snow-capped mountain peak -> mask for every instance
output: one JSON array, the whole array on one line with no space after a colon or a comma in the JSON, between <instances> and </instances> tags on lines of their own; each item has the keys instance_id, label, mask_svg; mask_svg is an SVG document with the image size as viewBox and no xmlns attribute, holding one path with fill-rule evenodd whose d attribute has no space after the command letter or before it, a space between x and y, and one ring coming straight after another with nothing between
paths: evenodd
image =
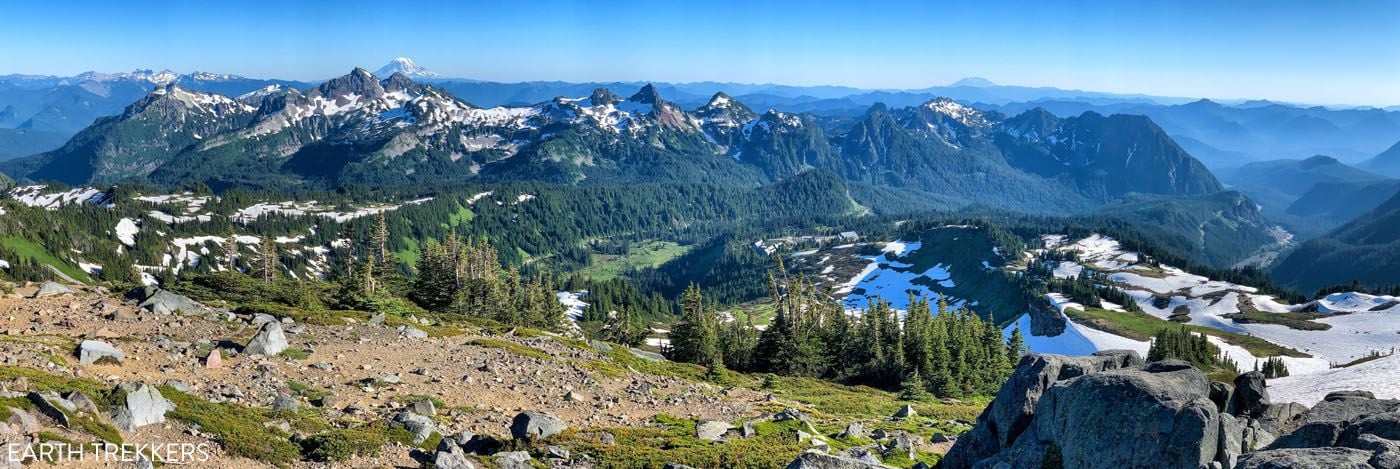
<instances>
[{"instance_id":1,"label":"snow-capped mountain peak","mask_svg":"<svg viewBox=\"0 0 1400 469\"><path fill-rule=\"evenodd\" d=\"M429 70L417 64L407 57L396 57L387 64L375 71L374 75L378 77L389 77L396 73L401 73L411 78L445 78L443 75Z\"/></svg>"}]
</instances>

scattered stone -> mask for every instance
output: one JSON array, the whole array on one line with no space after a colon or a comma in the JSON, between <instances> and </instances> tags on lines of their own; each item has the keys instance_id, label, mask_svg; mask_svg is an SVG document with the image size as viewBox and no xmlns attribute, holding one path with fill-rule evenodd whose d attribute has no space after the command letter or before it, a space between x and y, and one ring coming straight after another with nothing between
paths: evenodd
<instances>
[{"instance_id":1,"label":"scattered stone","mask_svg":"<svg viewBox=\"0 0 1400 469\"><path fill-rule=\"evenodd\" d=\"M555 445L548 445L545 449L545 457L549 459L564 460L568 460L570 457L570 453L566 448Z\"/></svg>"},{"instance_id":2,"label":"scattered stone","mask_svg":"<svg viewBox=\"0 0 1400 469\"><path fill-rule=\"evenodd\" d=\"M847 425L844 430L838 436L842 438L862 438L868 435L860 422L854 422Z\"/></svg>"},{"instance_id":3,"label":"scattered stone","mask_svg":"<svg viewBox=\"0 0 1400 469\"><path fill-rule=\"evenodd\" d=\"M133 431L138 428L146 425L165 422L165 413L174 409L175 405L164 398L156 388L142 383L123 383L120 387L126 393L125 401L122 405L114 407L112 411L112 420L120 428L127 431Z\"/></svg>"},{"instance_id":4,"label":"scattered stone","mask_svg":"<svg viewBox=\"0 0 1400 469\"><path fill-rule=\"evenodd\" d=\"M66 400L74 404L75 408L79 411L86 412L96 415L99 411L97 404L88 396L80 391L75 390L66 395Z\"/></svg>"},{"instance_id":5,"label":"scattered stone","mask_svg":"<svg viewBox=\"0 0 1400 469\"><path fill-rule=\"evenodd\" d=\"M408 326L401 326L399 330L401 335L408 338L417 339L425 339L429 337L428 333L416 328Z\"/></svg>"},{"instance_id":6,"label":"scattered stone","mask_svg":"<svg viewBox=\"0 0 1400 469\"><path fill-rule=\"evenodd\" d=\"M385 313L379 312L371 316L368 321L368 324L375 325L381 325L385 323L386 317Z\"/></svg>"},{"instance_id":7,"label":"scattered stone","mask_svg":"<svg viewBox=\"0 0 1400 469\"><path fill-rule=\"evenodd\" d=\"M410 406L410 410L415 413L423 416L432 417L437 415L437 410L432 400L428 399L422 399L415 402Z\"/></svg>"},{"instance_id":8,"label":"scattered stone","mask_svg":"<svg viewBox=\"0 0 1400 469\"><path fill-rule=\"evenodd\" d=\"M710 420L699 422L696 427L697 438L707 441L718 441L722 439L724 434L734 427L727 422L723 421Z\"/></svg>"},{"instance_id":9,"label":"scattered stone","mask_svg":"<svg viewBox=\"0 0 1400 469\"><path fill-rule=\"evenodd\" d=\"M597 340L589 340L588 344L595 350L602 353L607 353L612 351L613 347L609 344L605 342Z\"/></svg>"},{"instance_id":10,"label":"scattered stone","mask_svg":"<svg viewBox=\"0 0 1400 469\"><path fill-rule=\"evenodd\" d=\"M906 404L897 411L893 416L894 418L899 419L903 419L918 415L911 405Z\"/></svg>"},{"instance_id":11,"label":"scattered stone","mask_svg":"<svg viewBox=\"0 0 1400 469\"><path fill-rule=\"evenodd\" d=\"M34 298L41 298L75 293L75 290L65 285L50 281L42 284L34 295Z\"/></svg>"},{"instance_id":12,"label":"scattered stone","mask_svg":"<svg viewBox=\"0 0 1400 469\"><path fill-rule=\"evenodd\" d=\"M222 352L218 349L213 349L204 360L204 365L206 369L218 369L222 367Z\"/></svg>"},{"instance_id":13,"label":"scattered stone","mask_svg":"<svg viewBox=\"0 0 1400 469\"><path fill-rule=\"evenodd\" d=\"M35 405L35 409L41 413L53 419L65 428L70 428L70 421L68 413L76 410L76 405L59 397L46 395L35 392L31 392L25 397Z\"/></svg>"},{"instance_id":14,"label":"scattered stone","mask_svg":"<svg viewBox=\"0 0 1400 469\"><path fill-rule=\"evenodd\" d=\"M33 415L21 409L10 407L6 408L10 415L6 422L23 435L30 435L35 434L43 429L38 419Z\"/></svg>"},{"instance_id":15,"label":"scattered stone","mask_svg":"<svg viewBox=\"0 0 1400 469\"><path fill-rule=\"evenodd\" d=\"M808 450L788 464L787 469L854 469L889 468L890 466L874 463L852 458L829 454L816 450Z\"/></svg>"},{"instance_id":16,"label":"scattered stone","mask_svg":"<svg viewBox=\"0 0 1400 469\"><path fill-rule=\"evenodd\" d=\"M114 361L118 363L122 362L125 358L124 353L116 347L106 342L93 340L83 340L79 346L79 360L80 364L89 365L94 364L100 361Z\"/></svg>"},{"instance_id":17,"label":"scattered stone","mask_svg":"<svg viewBox=\"0 0 1400 469\"><path fill-rule=\"evenodd\" d=\"M408 411L402 411L395 415L390 424L392 426L406 428L414 437L414 443L417 444L427 440L436 429L434 422L431 418L413 413Z\"/></svg>"},{"instance_id":18,"label":"scattered stone","mask_svg":"<svg viewBox=\"0 0 1400 469\"><path fill-rule=\"evenodd\" d=\"M542 439L559 433L569 428L564 421L553 415L541 412L528 411L521 413L514 417L511 427L512 437L518 440L527 440Z\"/></svg>"},{"instance_id":19,"label":"scattered stone","mask_svg":"<svg viewBox=\"0 0 1400 469\"><path fill-rule=\"evenodd\" d=\"M300 401L293 397L282 394L278 394L274 399L272 405L272 410L278 411L296 412L300 407Z\"/></svg>"},{"instance_id":20,"label":"scattered stone","mask_svg":"<svg viewBox=\"0 0 1400 469\"><path fill-rule=\"evenodd\" d=\"M157 314L168 315L174 314L187 315L196 315L211 312L211 310L187 297L162 289L157 291L140 303L137 307Z\"/></svg>"},{"instance_id":21,"label":"scattered stone","mask_svg":"<svg viewBox=\"0 0 1400 469\"><path fill-rule=\"evenodd\" d=\"M531 463L532 459L528 452L522 451L507 452L497 453L493 459L498 469L534 469Z\"/></svg>"},{"instance_id":22,"label":"scattered stone","mask_svg":"<svg viewBox=\"0 0 1400 469\"><path fill-rule=\"evenodd\" d=\"M469 461L463 451L456 443L449 439L443 439L437 446L435 456L433 462L434 467L440 469L475 469L476 466Z\"/></svg>"},{"instance_id":23,"label":"scattered stone","mask_svg":"<svg viewBox=\"0 0 1400 469\"><path fill-rule=\"evenodd\" d=\"M581 402L586 400L582 395L578 393L573 391L568 391L563 397L564 401L569 402Z\"/></svg>"},{"instance_id":24,"label":"scattered stone","mask_svg":"<svg viewBox=\"0 0 1400 469\"><path fill-rule=\"evenodd\" d=\"M287 349L288 344L280 323L275 321L271 321L263 324L257 333L250 341L244 349L242 353L252 355L256 354L267 356L273 356L282 352Z\"/></svg>"}]
</instances>

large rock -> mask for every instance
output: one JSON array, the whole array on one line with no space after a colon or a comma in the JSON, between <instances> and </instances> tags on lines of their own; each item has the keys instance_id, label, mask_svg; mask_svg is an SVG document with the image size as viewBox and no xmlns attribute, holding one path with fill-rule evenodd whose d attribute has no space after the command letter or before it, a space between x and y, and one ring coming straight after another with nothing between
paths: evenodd
<instances>
[{"instance_id":1,"label":"large rock","mask_svg":"<svg viewBox=\"0 0 1400 469\"><path fill-rule=\"evenodd\" d=\"M259 330L246 346L244 350L244 354L257 354L269 356L276 355L287 349L288 345L286 338L280 323L275 321L263 323Z\"/></svg>"},{"instance_id":2,"label":"large rock","mask_svg":"<svg viewBox=\"0 0 1400 469\"><path fill-rule=\"evenodd\" d=\"M1302 448L1312 448L1333 446L1338 440L1345 428L1352 424L1370 416L1400 411L1400 401L1375 399L1367 394L1347 392L1329 393L1322 401L1287 425L1282 426L1279 433L1283 434L1267 447L1267 449Z\"/></svg>"},{"instance_id":3,"label":"large rock","mask_svg":"<svg viewBox=\"0 0 1400 469\"><path fill-rule=\"evenodd\" d=\"M515 416L512 422L511 431L513 438L520 440L528 440L543 439L562 432L568 428L567 423L555 416L547 413L530 411L526 411Z\"/></svg>"},{"instance_id":4,"label":"large rock","mask_svg":"<svg viewBox=\"0 0 1400 469\"><path fill-rule=\"evenodd\" d=\"M466 456L463 451L456 442L451 439L443 438L437 447L433 462L434 467L438 469L475 469L476 467Z\"/></svg>"},{"instance_id":5,"label":"large rock","mask_svg":"<svg viewBox=\"0 0 1400 469\"><path fill-rule=\"evenodd\" d=\"M42 426L37 418L32 414L24 410L12 407L5 408L9 414L6 423L14 428L19 434L26 435L35 434L42 430Z\"/></svg>"},{"instance_id":6,"label":"large rock","mask_svg":"<svg viewBox=\"0 0 1400 469\"><path fill-rule=\"evenodd\" d=\"M123 383L120 387L125 393L125 398L122 404L113 408L112 413L112 420L120 428L127 431L133 431L138 428L147 425L164 422L166 412L175 409L175 405L163 397L155 387L142 383Z\"/></svg>"},{"instance_id":7,"label":"large rock","mask_svg":"<svg viewBox=\"0 0 1400 469\"><path fill-rule=\"evenodd\" d=\"M1228 411L1238 416L1251 417L1258 417L1263 415L1269 403L1269 397L1266 386L1264 374L1256 371L1251 371L1237 376L1234 381L1234 388L1229 405Z\"/></svg>"},{"instance_id":8,"label":"large rock","mask_svg":"<svg viewBox=\"0 0 1400 469\"><path fill-rule=\"evenodd\" d=\"M79 346L79 363L86 365L93 364L101 360L106 359L120 363L125 359L124 353L116 347L106 342L93 340L83 340Z\"/></svg>"},{"instance_id":9,"label":"large rock","mask_svg":"<svg viewBox=\"0 0 1400 469\"><path fill-rule=\"evenodd\" d=\"M425 442L436 430L435 424L431 418L423 416L407 411L401 411L393 417L390 426L403 427L413 435L415 444Z\"/></svg>"},{"instance_id":10,"label":"large rock","mask_svg":"<svg viewBox=\"0 0 1400 469\"><path fill-rule=\"evenodd\" d=\"M722 439L724 434L734 427L734 426L724 421L716 421L712 420L699 422L696 427L697 438L701 440L710 441L718 441Z\"/></svg>"},{"instance_id":11,"label":"large rock","mask_svg":"<svg viewBox=\"0 0 1400 469\"><path fill-rule=\"evenodd\" d=\"M869 462L864 460L829 454L815 450L808 450L789 463L786 469L858 469L887 468L891 467L882 464Z\"/></svg>"},{"instance_id":12,"label":"large rock","mask_svg":"<svg viewBox=\"0 0 1400 469\"><path fill-rule=\"evenodd\" d=\"M42 284L34 295L34 298L40 298L75 293L75 290L65 285L50 281Z\"/></svg>"},{"instance_id":13,"label":"large rock","mask_svg":"<svg viewBox=\"0 0 1400 469\"><path fill-rule=\"evenodd\" d=\"M157 290L141 302L138 307L157 314L170 314L193 315L208 313L210 309L187 297L173 293L167 290Z\"/></svg>"},{"instance_id":14,"label":"large rock","mask_svg":"<svg viewBox=\"0 0 1400 469\"><path fill-rule=\"evenodd\" d=\"M494 456L493 460L498 469L535 469L531 463L532 459L528 452L522 451L506 452L498 453Z\"/></svg>"},{"instance_id":15,"label":"large rock","mask_svg":"<svg viewBox=\"0 0 1400 469\"><path fill-rule=\"evenodd\" d=\"M1142 364L1142 359L1136 352L1125 350L1110 350L1083 357L1036 354L1026 355L986 409L980 414L973 429L958 439L943 460L946 467L968 467L1011 446L1030 425L1038 402L1052 384L1094 372L1115 369Z\"/></svg>"},{"instance_id":16,"label":"large rock","mask_svg":"<svg viewBox=\"0 0 1400 469\"><path fill-rule=\"evenodd\" d=\"M1373 454L1366 451L1348 448L1289 448L1254 452L1241 457L1234 469L1283 469L1306 468L1339 469L1373 469L1369 462Z\"/></svg>"}]
</instances>

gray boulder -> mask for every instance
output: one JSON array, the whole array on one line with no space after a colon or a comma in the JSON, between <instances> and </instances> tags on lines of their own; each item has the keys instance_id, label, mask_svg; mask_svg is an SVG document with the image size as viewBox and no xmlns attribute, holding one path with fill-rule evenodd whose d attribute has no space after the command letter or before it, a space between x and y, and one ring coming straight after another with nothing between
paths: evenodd
<instances>
[{"instance_id":1,"label":"gray boulder","mask_svg":"<svg viewBox=\"0 0 1400 469\"><path fill-rule=\"evenodd\" d=\"M1250 371L1237 376L1234 381L1234 389L1227 412L1246 417L1258 417L1263 415L1266 408L1269 404L1269 397L1266 386L1264 375L1256 371Z\"/></svg>"},{"instance_id":2,"label":"gray boulder","mask_svg":"<svg viewBox=\"0 0 1400 469\"><path fill-rule=\"evenodd\" d=\"M1372 452L1348 448L1288 448L1253 452L1241 457L1234 469L1282 469L1305 468L1347 469L1373 469L1369 462L1372 457Z\"/></svg>"},{"instance_id":3,"label":"gray boulder","mask_svg":"<svg viewBox=\"0 0 1400 469\"><path fill-rule=\"evenodd\" d=\"M1110 350L1083 357L1037 354L1026 355L986 409L980 414L973 429L960 437L946 455L943 462L948 467L968 467L1009 447L1030 427L1037 404L1045 393L1054 383L1094 372L1117 369L1142 364L1142 359L1136 352L1125 350Z\"/></svg>"},{"instance_id":4,"label":"gray boulder","mask_svg":"<svg viewBox=\"0 0 1400 469\"><path fill-rule=\"evenodd\" d=\"M420 399L412 404L409 408L412 412L425 416L432 417L437 415L437 410L435 405L431 399Z\"/></svg>"},{"instance_id":5,"label":"gray boulder","mask_svg":"<svg viewBox=\"0 0 1400 469\"><path fill-rule=\"evenodd\" d=\"M697 423L696 428L697 438L707 441L718 441L722 439L725 433L734 428L734 426L724 421L712 421L704 421Z\"/></svg>"},{"instance_id":6,"label":"gray boulder","mask_svg":"<svg viewBox=\"0 0 1400 469\"><path fill-rule=\"evenodd\" d=\"M168 315L172 314L191 315L205 314L211 310L187 297L173 293L167 290L158 290L144 300L137 306L153 313Z\"/></svg>"},{"instance_id":7,"label":"gray boulder","mask_svg":"<svg viewBox=\"0 0 1400 469\"><path fill-rule=\"evenodd\" d=\"M250 355L255 354L269 356L277 355L287 349L288 345L287 340L280 323L275 321L263 323L259 330L245 347L243 353Z\"/></svg>"},{"instance_id":8,"label":"gray boulder","mask_svg":"<svg viewBox=\"0 0 1400 469\"><path fill-rule=\"evenodd\" d=\"M121 363L125 358L124 353L116 347L106 342L93 340L83 340L79 346L79 360L80 364L88 365L96 363L100 360L106 359Z\"/></svg>"},{"instance_id":9,"label":"gray boulder","mask_svg":"<svg viewBox=\"0 0 1400 469\"><path fill-rule=\"evenodd\" d=\"M1361 394L1348 392L1329 393L1323 400L1287 425L1283 425L1280 429L1281 436L1265 449L1304 448L1312 448L1334 446L1345 428L1354 423L1371 416L1400 411L1400 400L1383 400L1370 397L1369 393Z\"/></svg>"},{"instance_id":10,"label":"gray boulder","mask_svg":"<svg viewBox=\"0 0 1400 469\"><path fill-rule=\"evenodd\" d=\"M659 354L635 348L629 348L628 350L636 357L651 361L666 361L665 357Z\"/></svg>"},{"instance_id":11,"label":"gray boulder","mask_svg":"<svg viewBox=\"0 0 1400 469\"><path fill-rule=\"evenodd\" d=\"M531 463L532 459L528 452L522 451L506 452L498 453L494 456L493 460L498 469L534 469Z\"/></svg>"},{"instance_id":12,"label":"gray boulder","mask_svg":"<svg viewBox=\"0 0 1400 469\"><path fill-rule=\"evenodd\" d=\"M917 415L917 412L913 409L911 405L905 404L892 416L897 419L902 419L910 417Z\"/></svg>"},{"instance_id":13,"label":"gray boulder","mask_svg":"<svg viewBox=\"0 0 1400 469\"><path fill-rule=\"evenodd\" d=\"M1203 372L1179 361L1165 361L1146 366L1142 369L1119 369L1089 374L1053 385L1036 405L1034 423L1029 432L1016 440L1010 463L1014 466L1039 463L1049 448L1058 447L1065 467L1168 467L1195 468L1210 464L1217 454L1220 422L1215 404L1208 399L1208 382Z\"/></svg>"},{"instance_id":14,"label":"gray boulder","mask_svg":"<svg viewBox=\"0 0 1400 469\"><path fill-rule=\"evenodd\" d=\"M37 433L43 429L37 417L24 410L12 407L5 407L9 414L6 423L14 427L21 435L29 435Z\"/></svg>"},{"instance_id":15,"label":"gray boulder","mask_svg":"<svg viewBox=\"0 0 1400 469\"><path fill-rule=\"evenodd\" d=\"M174 409L175 405L163 397L157 389L144 383L123 383L120 387L125 393L124 403L113 408L111 417L114 423L120 428L127 431L133 431L142 426L165 422L165 413Z\"/></svg>"},{"instance_id":16,"label":"gray boulder","mask_svg":"<svg viewBox=\"0 0 1400 469\"><path fill-rule=\"evenodd\" d=\"M41 298L60 295L71 294L75 293L75 290L65 285L50 281L42 284L34 295L34 298Z\"/></svg>"},{"instance_id":17,"label":"gray boulder","mask_svg":"<svg viewBox=\"0 0 1400 469\"><path fill-rule=\"evenodd\" d=\"M789 463L786 469L860 469L887 468L891 467L878 463L874 463L859 459L829 454L815 450L808 450Z\"/></svg>"},{"instance_id":18,"label":"gray boulder","mask_svg":"<svg viewBox=\"0 0 1400 469\"><path fill-rule=\"evenodd\" d=\"M462 449L451 439L444 438L437 446L433 462L434 467L440 469L476 469L476 467L466 456Z\"/></svg>"},{"instance_id":19,"label":"gray boulder","mask_svg":"<svg viewBox=\"0 0 1400 469\"><path fill-rule=\"evenodd\" d=\"M838 456L854 459L871 464L881 464L880 459L868 449L863 447L853 447L845 450L838 454Z\"/></svg>"},{"instance_id":20,"label":"gray boulder","mask_svg":"<svg viewBox=\"0 0 1400 469\"><path fill-rule=\"evenodd\" d=\"M511 427L512 437L518 440L531 440L547 438L562 432L568 428L567 423L555 416L547 413L530 411L520 413L514 417Z\"/></svg>"},{"instance_id":21,"label":"gray boulder","mask_svg":"<svg viewBox=\"0 0 1400 469\"><path fill-rule=\"evenodd\" d=\"M296 398L287 395L279 394L274 399L271 408L275 411L281 411L296 412L300 407L300 401Z\"/></svg>"},{"instance_id":22,"label":"gray boulder","mask_svg":"<svg viewBox=\"0 0 1400 469\"><path fill-rule=\"evenodd\" d=\"M399 332L401 336L414 339L425 339L429 337L429 334L423 330L408 326L400 326Z\"/></svg>"},{"instance_id":23,"label":"gray boulder","mask_svg":"<svg viewBox=\"0 0 1400 469\"><path fill-rule=\"evenodd\" d=\"M862 438L867 436L866 432L863 426L860 422L854 422L847 425L843 431L838 436L842 438Z\"/></svg>"},{"instance_id":24,"label":"gray boulder","mask_svg":"<svg viewBox=\"0 0 1400 469\"><path fill-rule=\"evenodd\" d=\"M404 428L414 435L414 444L421 443L427 440L436 430L435 424L432 419L407 411L401 411L394 416L390 424L391 426Z\"/></svg>"}]
</instances>

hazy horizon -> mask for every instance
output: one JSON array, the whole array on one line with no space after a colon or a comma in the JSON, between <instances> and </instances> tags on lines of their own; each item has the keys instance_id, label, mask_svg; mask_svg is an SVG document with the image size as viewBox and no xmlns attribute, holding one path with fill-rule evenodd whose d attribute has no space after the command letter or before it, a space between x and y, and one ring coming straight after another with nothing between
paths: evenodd
<instances>
[{"instance_id":1,"label":"hazy horizon","mask_svg":"<svg viewBox=\"0 0 1400 469\"><path fill-rule=\"evenodd\" d=\"M338 76L357 66L373 71L399 55L448 77L500 82L547 81L582 82L712 82L849 87L873 90L906 90L945 86L965 77L983 77L997 84L1228 101L1261 100L1306 104L1385 107L1399 105L1400 47L1400 3L1368 2L1323 5L1299 2L1183 3L1164 5L1107 2L977 3L950 2L932 5L880 1L854 6L793 3L670 5L622 2L605 5L566 1L527 5L434 2L390 9L371 3L277 5L259 2L208 5L152 0L120 4L87 2L14 6L0 25L0 38L13 46L0 51L0 73L70 76L89 71L111 73L142 69L226 73L251 77L316 81Z\"/></svg>"}]
</instances>

